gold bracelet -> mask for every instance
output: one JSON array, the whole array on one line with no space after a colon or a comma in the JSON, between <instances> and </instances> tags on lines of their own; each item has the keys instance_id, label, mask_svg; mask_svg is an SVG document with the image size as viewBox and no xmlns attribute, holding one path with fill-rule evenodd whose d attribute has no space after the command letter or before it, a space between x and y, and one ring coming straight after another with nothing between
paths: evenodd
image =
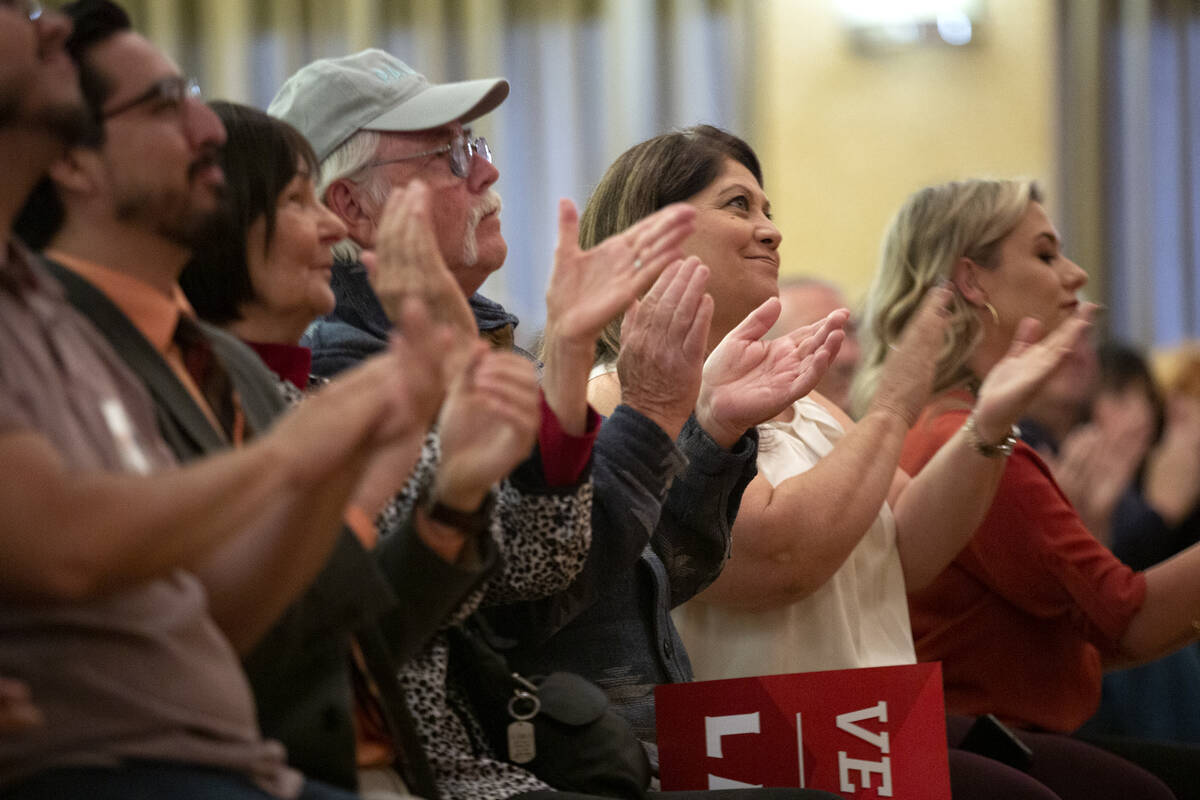
<instances>
[{"instance_id":1,"label":"gold bracelet","mask_svg":"<svg viewBox=\"0 0 1200 800\"><path fill-rule=\"evenodd\" d=\"M975 415L972 411L963 427L968 442L976 452L985 457L992 458L1007 457L1011 455L1021 433L1019 427L1014 424L1004 439L997 443L990 443L983 441L977 429Z\"/></svg>"}]
</instances>

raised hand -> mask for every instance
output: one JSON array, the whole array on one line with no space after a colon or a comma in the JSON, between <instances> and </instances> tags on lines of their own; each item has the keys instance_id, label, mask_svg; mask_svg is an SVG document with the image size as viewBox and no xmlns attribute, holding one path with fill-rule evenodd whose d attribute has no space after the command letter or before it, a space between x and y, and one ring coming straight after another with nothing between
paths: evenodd
<instances>
[{"instance_id":1,"label":"raised hand","mask_svg":"<svg viewBox=\"0 0 1200 800\"><path fill-rule=\"evenodd\" d=\"M662 209L586 251L580 249L578 243L578 214L571 200L562 199L559 206L559 238L547 297L547 339L556 338L585 341L591 347L606 324L622 313L632 302L649 288L669 264L683 257L680 244L694 230L695 208L686 204L675 204Z\"/></svg>"},{"instance_id":2,"label":"raised hand","mask_svg":"<svg viewBox=\"0 0 1200 800\"><path fill-rule=\"evenodd\" d=\"M460 332L464 342L477 336L476 324L465 295L442 258L432 227L429 189L421 180L415 180L393 190L383 210L378 231L375 252L364 252L362 258L367 267L372 286L390 320L398 322L404 299L416 297L425 303L434 319L447 323Z\"/></svg>"},{"instance_id":3,"label":"raised hand","mask_svg":"<svg viewBox=\"0 0 1200 800\"><path fill-rule=\"evenodd\" d=\"M462 511L472 511L481 504L490 488L514 469L531 453L537 434L540 418L539 393L537 377L532 364L524 358L511 352L490 351L482 344L472 352L467 366L452 386L439 419L439 428L442 456L435 480L433 495L439 502Z\"/></svg>"},{"instance_id":4,"label":"raised hand","mask_svg":"<svg viewBox=\"0 0 1200 800\"><path fill-rule=\"evenodd\" d=\"M1008 352L988 373L979 390L974 412L977 431L984 442L994 442L1002 440L1018 420L1045 382L1073 351L1088 328L1096 307L1092 304L1081 304L1078 311L1043 338L1041 324L1032 318L1025 318L1019 324Z\"/></svg>"},{"instance_id":5,"label":"raised hand","mask_svg":"<svg viewBox=\"0 0 1200 800\"><path fill-rule=\"evenodd\" d=\"M391 360L391 379L398 390L391 395L390 411L377 432L377 439L405 437L416 431L420 440L437 415L449 387L465 364L466 353L450 355L452 350L472 347L478 340L475 336L462 345L460 332L454 330L448 323L433 321L427 305L418 298L410 297L403 302L397 322L398 328L391 335L388 355Z\"/></svg>"},{"instance_id":6,"label":"raised hand","mask_svg":"<svg viewBox=\"0 0 1200 800\"><path fill-rule=\"evenodd\" d=\"M849 310L839 308L822 320L770 341L761 339L779 317L781 307L778 298L770 298L756 309L721 341L706 360L696 411L697 421L721 446L730 447L751 427L771 419L812 390L821 379L844 339L843 328L849 317Z\"/></svg>"},{"instance_id":7,"label":"raised hand","mask_svg":"<svg viewBox=\"0 0 1200 800\"><path fill-rule=\"evenodd\" d=\"M1144 489L1145 498L1170 526L1178 525L1190 514L1200 499L1200 401L1189 395L1179 394L1167 399L1166 424L1162 439L1152 451L1147 462Z\"/></svg>"},{"instance_id":8,"label":"raised hand","mask_svg":"<svg viewBox=\"0 0 1200 800\"><path fill-rule=\"evenodd\" d=\"M685 204L670 205L584 252L578 245L578 216L573 203L564 199L559 204L559 239L547 297L543 387L547 402L565 431L577 435L583 433L587 414L586 385L596 342L605 325L620 315L637 297L647 290L669 264L683 256L679 244L693 231L696 209Z\"/></svg>"},{"instance_id":9,"label":"raised hand","mask_svg":"<svg viewBox=\"0 0 1200 800\"><path fill-rule=\"evenodd\" d=\"M953 296L952 291L944 287L936 287L925 296L912 319L906 325L898 343L893 344L884 365L878 386L869 411L880 410L898 415L909 426L913 425L930 398L937 360L945 342L945 336L948 326L948 306ZM1005 427L1001 437L1010 429Z\"/></svg>"},{"instance_id":10,"label":"raised hand","mask_svg":"<svg viewBox=\"0 0 1200 800\"><path fill-rule=\"evenodd\" d=\"M690 257L667 268L642 300L635 302L625 316L621 332L622 345L616 366L622 393L622 402L658 424L670 437L676 438L693 410L699 392L706 345L713 309L713 299L704 292L710 270L696 258Z\"/></svg>"},{"instance_id":11,"label":"raised hand","mask_svg":"<svg viewBox=\"0 0 1200 800\"><path fill-rule=\"evenodd\" d=\"M1046 453L1042 454L1056 481L1088 529L1107 547L1110 543L1110 517L1122 494L1131 483L1145 451L1144 443L1140 447L1137 441L1145 436L1133 427L1125 427L1120 430L1105 431L1092 423L1073 429L1061 442L1057 456Z\"/></svg>"}]
</instances>

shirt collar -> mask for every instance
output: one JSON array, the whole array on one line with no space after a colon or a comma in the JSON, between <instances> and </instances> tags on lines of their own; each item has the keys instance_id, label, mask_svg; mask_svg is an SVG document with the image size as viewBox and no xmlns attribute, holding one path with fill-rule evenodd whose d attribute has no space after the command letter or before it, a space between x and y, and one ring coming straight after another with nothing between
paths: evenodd
<instances>
[{"instance_id":1,"label":"shirt collar","mask_svg":"<svg viewBox=\"0 0 1200 800\"><path fill-rule=\"evenodd\" d=\"M181 313L195 319L195 314L178 284L173 285L171 295L165 295L152 285L118 270L74 255L51 249L44 254L86 279L109 298L159 352L165 354L171 346L177 324Z\"/></svg>"}]
</instances>

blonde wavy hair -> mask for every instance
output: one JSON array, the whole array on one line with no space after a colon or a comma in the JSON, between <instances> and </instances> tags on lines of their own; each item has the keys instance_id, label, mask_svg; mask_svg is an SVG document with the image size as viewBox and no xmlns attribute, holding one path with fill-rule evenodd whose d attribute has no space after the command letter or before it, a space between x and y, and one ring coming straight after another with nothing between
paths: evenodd
<instances>
[{"instance_id":1,"label":"blonde wavy hair","mask_svg":"<svg viewBox=\"0 0 1200 800\"><path fill-rule=\"evenodd\" d=\"M864 414L877 389L889 345L896 343L927 292L952 276L957 261L965 256L984 268L995 267L998 246L1021 221L1031 202L1042 202L1043 192L1034 181L973 179L927 187L910 196L890 224L884 239L877 271L867 295L860 333L864 359L852 389L852 404L857 414ZM984 334L976 308L956 292L950 311L950 324L944 346L938 356L933 389L935 395L952 388L968 385L975 379L966 362Z\"/></svg>"}]
</instances>

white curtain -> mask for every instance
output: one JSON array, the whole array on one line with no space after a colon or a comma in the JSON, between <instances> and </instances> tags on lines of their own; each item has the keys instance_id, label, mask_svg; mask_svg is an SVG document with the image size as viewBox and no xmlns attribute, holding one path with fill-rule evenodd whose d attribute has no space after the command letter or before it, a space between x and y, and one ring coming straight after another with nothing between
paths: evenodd
<instances>
[{"instance_id":1,"label":"white curtain","mask_svg":"<svg viewBox=\"0 0 1200 800\"><path fill-rule=\"evenodd\" d=\"M138 27L199 79L208 97L237 100L264 108L286 77L309 60L375 46L388 50L437 82L502 75L513 85L509 98L499 109L473 126L492 144L501 177L496 189L504 196L503 228L510 247L508 261L483 289L523 319L518 338L527 343L543 322L544 294L556 232L557 198L567 196L581 206L611 160L630 145L674 127L706 122L745 134L752 118L754 1L746 0L415 0L411 2L289 0L139 0L126 3Z\"/></svg>"},{"instance_id":2,"label":"white curtain","mask_svg":"<svg viewBox=\"0 0 1200 800\"><path fill-rule=\"evenodd\" d=\"M1063 183L1075 212L1065 232L1069 249L1076 238L1096 250L1103 269L1103 299L1110 305L1109 326L1113 337L1146 347L1174 345L1183 339L1200 337L1200 8L1188 0L1062 0L1064 113L1060 145L1064 167Z\"/></svg>"}]
</instances>

